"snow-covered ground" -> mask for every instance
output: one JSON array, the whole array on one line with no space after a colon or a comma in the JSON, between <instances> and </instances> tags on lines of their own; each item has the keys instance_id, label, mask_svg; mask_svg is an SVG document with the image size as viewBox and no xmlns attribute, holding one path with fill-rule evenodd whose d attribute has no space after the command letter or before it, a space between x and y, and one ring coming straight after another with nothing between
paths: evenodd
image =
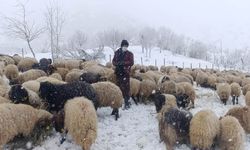
<instances>
[{"instance_id":1,"label":"snow-covered ground","mask_svg":"<svg viewBox=\"0 0 250 150\"><path fill-rule=\"evenodd\" d=\"M153 104L140 104L137 106L133 105L131 109L127 110L121 110L121 118L117 121L115 121L113 116L110 116L111 108L103 108L98 110L98 137L94 145L92 146L91 150L154 150L165 150L165 143L159 143L158 124L156 117L156 113L155 108ZM195 87L197 96L195 103L195 108L190 111L194 114L203 109L210 109L215 112L219 116L223 116L229 109L233 107L230 100L226 106L222 104L219 100L217 95L215 91L208 89L197 87ZM81 148L73 143L72 140L68 140L62 145L59 144L60 136L59 134L55 134L51 137L47 137L49 138L44 142L42 146L38 146L33 150L80 150ZM187 145L180 145L176 147L176 150L188 150L191 148ZM245 147L248 149L250 148L250 135L247 135L247 139ZM239 100L240 105L245 105L244 98L242 95Z\"/></svg>"},{"instance_id":2,"label":"snow-covered ground","mask_svg":"<svg viewBox=\"0 0 250 150\"><path fill-rule=\"evenodd\" d=\"M158 124L156 117L156 113L155 108L153 104L143 105L145 104L140 104L137 106L133 105L131 109L127 110L120 110L121 118L117 121L115 121L113 116L111 116L111 108L102 108L97 110L98 118L98 136L96 142L92 146L91 150L159 150L165 150L165 143L159 143ZM206 67L211 68L212 64L203 60L195 59L190 58L178 55L174 55L168 51L164 51L161 53L159 53L159 49L152 50L152 58L146 58L141 52L141 48L133 46L129 49L134 53L135 59L135 63L141 64L141 57L144 65L150 65L155 64L155 60L157 60L157 66L162 66L164 61L164 57L166 61L166 65L172 65L172 63L177 66L182 67L184 62L185 67L190 67L191 62L194 67L199 67L200 63L202 68ZM228 109L232 108L231 102L225 106L220 102L217 95L215 91L198 87L195 87L196 91L196 97L195 108L190 111L194 114L203 109L212 109L218 116L222 116L226 113ZM44 143L40 146L35 147L34 150L79 150L82 149L72 141L70 137L61 145L59 144L60 138L60 134L54 132L53 136L48 137ZM110 54L113 58L113 50L106 48L105 51L106 59L103 63L110 61ZM37 60L44 57L49 58L51 54L47 53L37 53ZM190 149L188 145L180 145L175 149L180 150L188 150ZM247 135L246 149L250 149L250 135ZM241 96L239 101L240 105L244 105L244 98L245 97ZM25 56L31 56L29 53Z\"/></svg>"},{"instance_id":3,"label":"snow-covered ground","mask_svg":"<svg viewBox=\"0 0 250 150\"><path fill-rule=\"evenodd\" d=\"M151 52L151 57L145 57L145 53L143 54L140 46L130 46L129 49L131 51L134 53L134 57L135 61L136 64L151 65L155 65L160 67L160 66L164 65L164 58L165 60L165 65L172 65L180 67L183 67L183 64L185 68L190 68L191 65L191 63L193 68L197 68L199 67L204 68L208 67L209 68L213 68L212 63L203 60L197 59L196 59L180 55L174 54L172 52L165 50L161 51L163 52L161 54L159 48L153 48ZM105 56L105 60L102 61L103 64L110 61L110 56L112 59L114 54L113 50L107 47L106 46L104 50ZM42 58L51 58L51 54L49 53L36 53L36 57L38 60ZM2 52L3 53L11 55L12 55L16 53L6 51ZM24 55L27 56L32 57L31 53L28 53ZM21 53L17 53L20 55L21 55Z\"/></svg>"}]
</instances>

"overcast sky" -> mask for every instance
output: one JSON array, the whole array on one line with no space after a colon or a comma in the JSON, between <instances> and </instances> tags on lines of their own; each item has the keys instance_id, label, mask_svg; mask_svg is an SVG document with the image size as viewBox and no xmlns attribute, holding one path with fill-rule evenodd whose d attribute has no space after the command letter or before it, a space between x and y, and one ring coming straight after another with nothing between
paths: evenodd
<instances>
[{"instance_id":1,"label":"overcast sky","mask_svg":"<svg viewBox=\"0 0 250 150\"><path fill-rule=\"evenodd\" d=\"M250 0L59 0L65 12L67 19L65 30L65 34L69 35L76 30L82 30L91 34L100 30L104 30L109 27L121 28L125 28L129 26L140 26L147 25L155 27L162 26L169 27L179 34L183 34L192 38L217 45L219 45L218 41L222 41L223 47L232 49L250 47ZM44 20L43 13L49 0L30 0L28 4L29 10L32 14L33 18L40 24L43 24ZM0 0L0 13L9 16L13 15L16 8L15 6L16 0ZM17 45L18 42L5 37L0 28L0 47L9 46L13 46L20 47L21 43ZM0 25L2 25L2 19L0 19Z\"/></svg>"}]
</instances>

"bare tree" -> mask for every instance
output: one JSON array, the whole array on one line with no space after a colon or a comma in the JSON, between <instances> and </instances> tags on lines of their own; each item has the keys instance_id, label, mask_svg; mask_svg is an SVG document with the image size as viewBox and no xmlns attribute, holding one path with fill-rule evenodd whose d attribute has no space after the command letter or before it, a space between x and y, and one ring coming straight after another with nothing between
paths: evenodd
<instances>
[{"instance_id":1,"label":"bare tree","mask_svg":"<svg viewBox=\"0 0 250 150\"><path fill-rule=\"evenodd\" d=\"M69 39L67 44L63 46L63 51L61 51L61 54L64 56L72 58L90 60L98 60L104 58L105 56L103 53L103 49L88 49L88 36L84 33L81 31L76 31L73 36Z\"/></svg>"},{"instance_id":2,"label":"bare tree","mask_svg":"<svg viewBox=\"0 0 250 150\"><path fill-rule=\"evenodd\" d=\"M45 18L47 26L46 26L48 31L48 35L50 39L50 47L52 55L52 59L54 60L54 59L59 57L60 49L60 41L62 37L62 30L66 19L63 11L60 7L58 3L58 1L51 2L47 7L47 9L45 13Z\"/></svg>"},{"instance_id":3,"label":"bare tree","mask_svg":"<svg viewBox=\"0 0 250 150\"><path fill-rule=\"evenodd\" d=\"M149 57L147 56L151 57L151 50L155 45L156 47L156 41L157 35L155 29L154 29L150 27L146 27L142 29L139 35L139 39L141 40L139 40L142 47L142 51L144 54L144 48L146 51L146 57Z\"/></svg>"},{"instance_id":4,"label":"bare tree","mask_svg":"<svg viewBox=\"0 0 250 150\"><path fill-rule=\"evenodd\" d=\"M35 58L35 53L32 47L31 42L38 38L45 30L44 29L46 28L42 27L38 27L36 26L34 21L32 21L28 20L27 15L26 5L22 3L19 3L15 6L19 9L17 14L18 14L17 16L13 17L9 17L5 16L4 19L6 24L4 28L5 28L6 32L9 36L23 40L26 42L34 58Z\"/></svg>"},{"instance_id":5,"label":"bare tree","mask_svg":"<svg viewBox=\"0 0 250 150\"><path fill-rule=\"evenodd\" d=\"M168 38L168 32L166 28L164 27L160 27L157 31L157 40L156 38L157 42L157 45L160 49L160 54L161 52L164 48L166 45Z\"/></svg>"},{"instance_id":6,"label":"bare tree","mask_svg":"<svg viewBox=\"0 0 250 150\"><path fill-rule=\"evenodd\" d=\"M208 49L206 45L204 43L197 41L195 41L190 45L189 50L189 56L193 58L204 59L207 57L207 53Z\"/></svg>"},{"instance_id":7,"label":"bare tree","mask_svg":"<svg viewBox=\"0 0 250 150\"><path fill-rule=\"evenodd\" d=\"M84 51L88 48L86 47L87 41L87 35L81 31L76 31L73 36L69 39L67 44L62 48L65 49L61 52L62 54L63 55L67 57L76 58L81 59L79 58L83 58L88 54Z\"/></svg>"}]
</instances>

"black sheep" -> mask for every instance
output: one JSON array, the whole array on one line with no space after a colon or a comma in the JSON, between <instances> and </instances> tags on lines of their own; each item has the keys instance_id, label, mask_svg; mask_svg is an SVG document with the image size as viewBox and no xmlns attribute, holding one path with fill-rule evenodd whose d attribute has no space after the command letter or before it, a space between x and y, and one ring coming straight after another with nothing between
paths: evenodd
<instances>
[{"instance_id":1,"label":"black sheep","mask_svg":"<svg viewBox=\"0 0 250 150\"><path fill-rule=\"evenodd\" d=\"M158 91L155 91L157 92L153 94L148 98L150 99L154 102L156 109L157 113L159 113L161 111L162 107L165 103L165 96Z\"/></svg>"},{"instance_id":2,"label":"black sheep","mask_svg":"<svg viewBox=\"0 0 250 150\"><path fill-rule=\"evenodd\" d=\"M18 84L17 85L13 85L10 90L8 94L9 95L9 99L14 103L18 104L19 103L28 104L29 100L29 96L28 92L22 85Z\"/></svg>"},{"instance_id":3,"label":"black sheep","mask_svg":"<svg viewBox=\"0 0 250 150\"><path fill-rule=\"evenodd\" d=\"M165 122L168 124L172 125L176 131L177 133L182 134L188 134L189 132L190 122L192 118L193 117L191 113L187 111L178 109L179 108L170 108L169 111L168 111L164 114L165 118Z\"/></svg>"},{"instance_id":4,"label":"black sheep","mask_svg":"<svg viewBox=\"0 0 250 150\"><path fill-rule=\"evenodd\" d=\"M42 70L48 74L49 74L50 69L49 71L50 68L48 67L51 65L52 61L51 59L43 58L41 59L40 59L39 63L33 64L32 67L34 69L38 69Z\"/></svg>"},{"instance_id":5,"label":"black sheep","mask_svg":"<svg viewBox=\"0 0 250 150\"><path fill-rule=\"evenodd\" d=\"M91 85L85 82L77 81L78 82L74 82L60 85L53 84L48 82L44 82L40 83L40 87L39 92L40 97L45 100L46 103L48 103L48 107L49 111L55 111L57 112L63 109L66 102L66 101L75 97L79 97L83 96L87 98L92 101L96 109L98 107L97 100L98 99L94 89Z\"/></svg>"},{"instance_id":6,"label":"black sheep","mask_svg":"<svg viewBox=\"0 0 250 150\"><path fill-rule=\"evenodd\" d=\"M84 73L80 76L79 80L82 81L84 81L90 84L95 83L101 81L101 75L89 72L85 73Z\"/></svg>"}]
</instances>

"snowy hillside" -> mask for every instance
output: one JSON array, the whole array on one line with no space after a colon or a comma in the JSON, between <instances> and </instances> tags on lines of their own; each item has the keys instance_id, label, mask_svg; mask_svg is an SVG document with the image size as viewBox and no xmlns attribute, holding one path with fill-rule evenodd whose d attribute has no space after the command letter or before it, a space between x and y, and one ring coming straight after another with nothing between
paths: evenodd
<instances>
[{"instance_id":1,"label":"snowy hillside","mask_svg":"<svg viewBox=\"0 0 250 150\"><path fill-rule=\"evenodd\" d=\"M192 67L194 68L198 68L199 66L202 68L207 68L205 67L212 68L212 63L208 62L203 60L186 57L181 55L173 54L172 52L164 50L163 50L161 54L159 48L156 48L152 49L152 54L150 58L145 57L145 54L143 54L140 46L130 46L129 49L131 51L134 53L135 62L136 64L151 65L156 65L160 67L160 66L164 65L164 58L165 60L165 65L172 65L180 67L183 67L183 64L185 68L190 67L192 63ZM106 47L104 51L105 55L105 61L104 59L102 63L105 64L105 63L110 61L110 57L113 58L114 53L112 49ZM46 58L51 58L51 54L49 53L36 53L36 56L38 60L45 57ZM3 53L11 55L15 54L16 53L11 53L7 51L3 52ZM32 57L32 55L28 53L24 55L26 56ZM20 54L21 56L21 53L17 53Z\"/></svg>"}]
</instances>

